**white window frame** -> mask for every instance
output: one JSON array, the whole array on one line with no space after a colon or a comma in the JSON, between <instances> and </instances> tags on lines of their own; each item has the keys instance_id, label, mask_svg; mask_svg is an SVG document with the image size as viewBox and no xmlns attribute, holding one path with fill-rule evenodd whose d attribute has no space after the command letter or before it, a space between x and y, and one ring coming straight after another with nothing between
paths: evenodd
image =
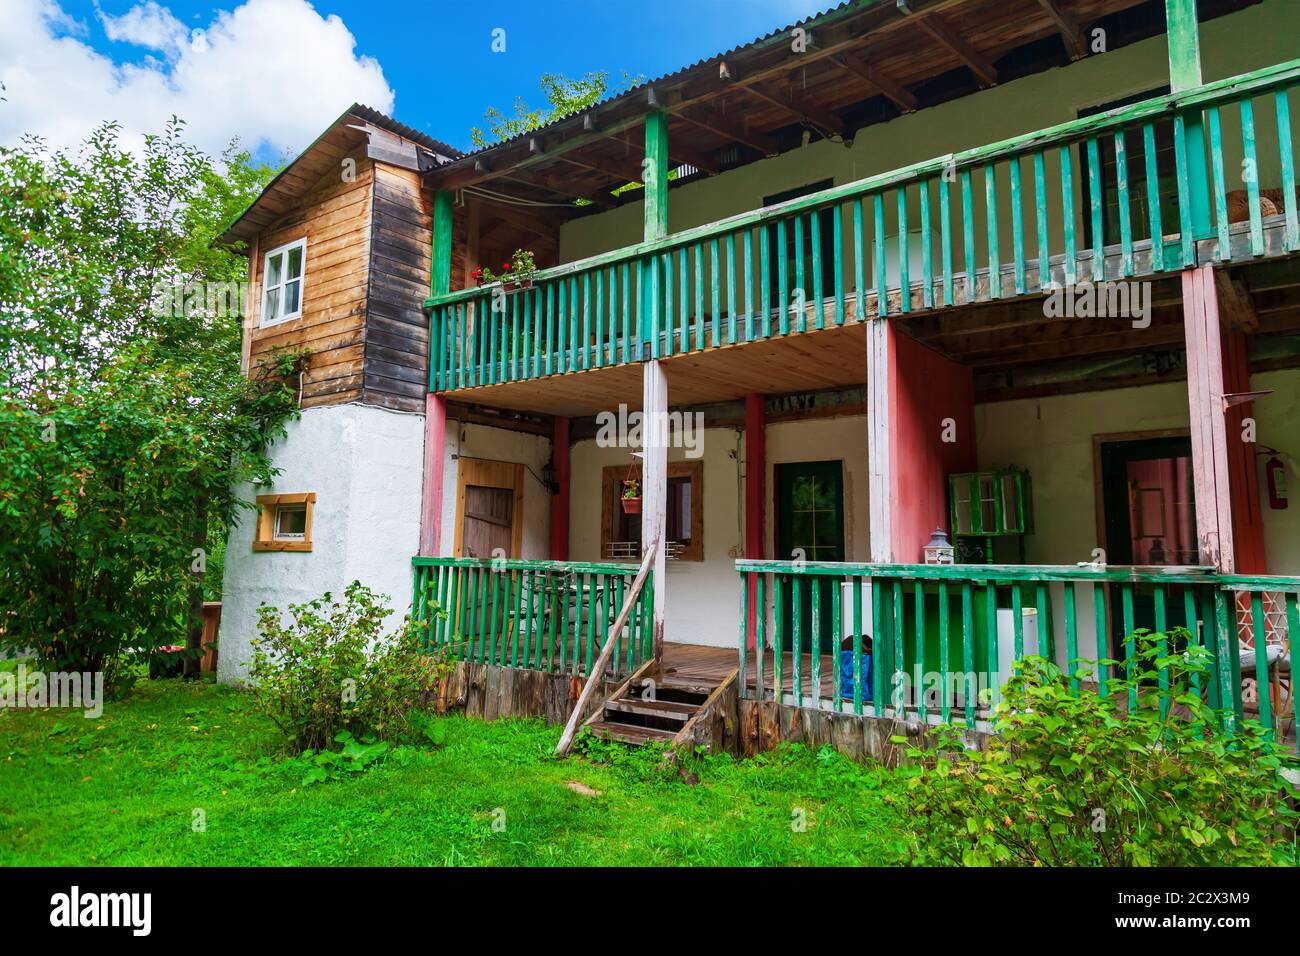
<instances>
[{"instance_id":1,"label":"white window frame","mask_svg":"<svg viewBox=\"0 0 1300 956\"><path fill-rule=\"evenodd\" d=\"M272 541L296 541L300 542L306 540L307 502L301 503L289 503L276 505L273 518ZM299 512L303 514L304 532L283 532L280 527L282 516L290 512Z\"/></svg>"},{"instance_id":2,"label":"white window frame","mask_svg":"<svg viewBox=\"0 0 1300 956\"><path fill-rule=\"evenodd\" d=\"M307 257L306 253L307 239L302 238L270 250L264 256L259 308L259 326L264 327L276 325L301 318L303 306ZM287 265L289 254L295 248L301 248L302 271L300 275L290 280L285 280L282 265L281 281L278 285L267 288L266 283L271 258L277 255L283 255L283 265ZM283 307L283 293L288 281L299 281L298 307L296 311L286 314L282 311L276 318L268 320L266 316L266 306L267 294L272 289L276 290L281 307Z\"/></svg>"}]
</instances>

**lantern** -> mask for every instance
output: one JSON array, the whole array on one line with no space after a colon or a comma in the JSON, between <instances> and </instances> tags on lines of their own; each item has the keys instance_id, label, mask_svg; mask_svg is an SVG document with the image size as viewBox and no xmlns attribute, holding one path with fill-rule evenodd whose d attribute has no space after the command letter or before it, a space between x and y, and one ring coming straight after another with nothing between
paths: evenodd
<instances>
[{"instance_id":1,"label":"lantern","mask_svg":"<svg viewBox=\"0 0 1300 956\"><path fill-rule=\"evenodd\" d=\"M923 547L924 563L928 565L950 565L954 563L954 549L950 542L946 533L942 528L937 528L932 534L930 541Z\"/></svg>"}]
</instances>

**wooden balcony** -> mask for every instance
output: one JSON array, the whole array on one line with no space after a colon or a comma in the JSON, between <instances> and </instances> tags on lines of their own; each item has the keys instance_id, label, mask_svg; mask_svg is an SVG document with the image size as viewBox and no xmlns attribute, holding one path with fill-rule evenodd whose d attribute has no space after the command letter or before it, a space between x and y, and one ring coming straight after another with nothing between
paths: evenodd
<instances>
[{"instance_id":1,"label":"wooden balcony","mask_svg":"<svg viewBox=\"0 0 1300 956\"><path fill-rule=\"evenodd\" d=\"M433 337L430 389L450 397L508 408L538 408L536 382L544 381L556 407L590 410L599 395L639 391L637 365L647 359L708 360L706 379L733 381L731 389L686 384L684 398L715 401L752 391L755 373L775 392L783 369L798 368L796 388L861 382L860 363L842 361L869 319L916 319L950 313L959 327L964 310L1020 302L1027 316L1043 322L1042 297L1057 288L1167 276L1207 263L1238 267L1295 254L1300 245L1290 98L1300 86L1300 59L957 154L949 155L540 272L529 287L509 292L495 285L429 298ZM1156 132L1173 126L1177 196L1162 195ZM1103 216L1104 170L1112 177L1113 208ZM1068 351L1086 355L1086 343Z\"/></svg>"}]
</instances>

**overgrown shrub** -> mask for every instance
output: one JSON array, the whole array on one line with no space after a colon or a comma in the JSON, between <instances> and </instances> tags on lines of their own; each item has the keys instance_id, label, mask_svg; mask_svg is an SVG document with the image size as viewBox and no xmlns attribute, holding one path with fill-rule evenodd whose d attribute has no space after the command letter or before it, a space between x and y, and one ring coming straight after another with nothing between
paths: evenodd
<instances>
[{"instance_id":1,"label":"overgrown shrub","mask_svg":"<svg viewBox=\"0 0 1300 956\"><path fill-rule=\"evenodd\" d=\"M906 792L887 799L907 812L914 859L921 864L1144 866L1252 865L1294 862L1297 814L1287 804L1291 789L1280 771L1295 766L1295 758L1270 742L1259 724L1249 724L1230 736L1224 729L1224 714L1211 710L1191 684L1193 674L1207 687L1207 654L1193 644L1186 653L1164 654L1159 636L1138 631L1139 652L1131 681L1113 661L1105 697L1087 683L1074 693L1059 668L1042 658L1028 658L1007 685L995 713L995 732L985 753L965 752L959 728L941 728L937 749L909 751L914 760ZM1169 703L1161 715L1158 669L1167 668ZM1178 628L1169 633L1168 647L1184 647L1187 633ZM1129 713L1129 689L1136 689L1140 705Z\"/></svg>"},{"instance_id":2,"label":"overgrown shrub","mask_svg":"<svg viewBox=\"0 0 1300 956\"><path fill-rule=\"evenodd\" d=\"M400 739L410 733L412 716L428 703L431 690L451 668L446 656L424 647L421 636L426 620L405 619L395 633L383 635L383 622L391 611L386 599L354 580L338 602L329 592L309 602L288 606L288 621L279 609L264 604L259 610L259 636L252 641L253 652L249 670L257 706L281 729L294 752L328 750L343 731L360 738ZM432 604L428 613L445 618L444 611Z\"/></svg>"}]
</instances>

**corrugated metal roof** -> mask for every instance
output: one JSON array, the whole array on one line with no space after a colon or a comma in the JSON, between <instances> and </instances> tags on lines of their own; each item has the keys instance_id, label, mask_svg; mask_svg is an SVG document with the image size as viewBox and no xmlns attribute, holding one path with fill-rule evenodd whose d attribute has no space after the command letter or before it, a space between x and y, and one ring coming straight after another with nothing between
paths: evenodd
<instances>
[{"instance_id":1,"label":"corrugated metal roof","mask_svg":"<svg viewBox=\"0 0 1300 956\"><path fill-rule=\"evenodd\" d=\"M377 110L362 104L354 103L347 112L359 116L376 125L399 136L417 143L434 152L452 159L461 158L465 153L420 131L408 126Z\"/></svg>"},{"instance_id":2,"label":"corrugated metal roof","mask_svg":"<svg viewBox=\"0 0 1300 956\"><path fill-rule=\"evenodd\" d=\"M587 108L584 112L600 109L650 87L675 81L690 72L720 59L724 59L767 43L800 26L815 26L825 18L847 12L851 9L864 9L888 1L884 0L846 0L805 18L774 29L752 40L698 60L669 73L639 83L620 93L613 94ZM517 143L570 119L577 114L569 114L536 129L527 131L510 138L460 154L459 158L472 157Z\"/></svg>"}]
</instances>

